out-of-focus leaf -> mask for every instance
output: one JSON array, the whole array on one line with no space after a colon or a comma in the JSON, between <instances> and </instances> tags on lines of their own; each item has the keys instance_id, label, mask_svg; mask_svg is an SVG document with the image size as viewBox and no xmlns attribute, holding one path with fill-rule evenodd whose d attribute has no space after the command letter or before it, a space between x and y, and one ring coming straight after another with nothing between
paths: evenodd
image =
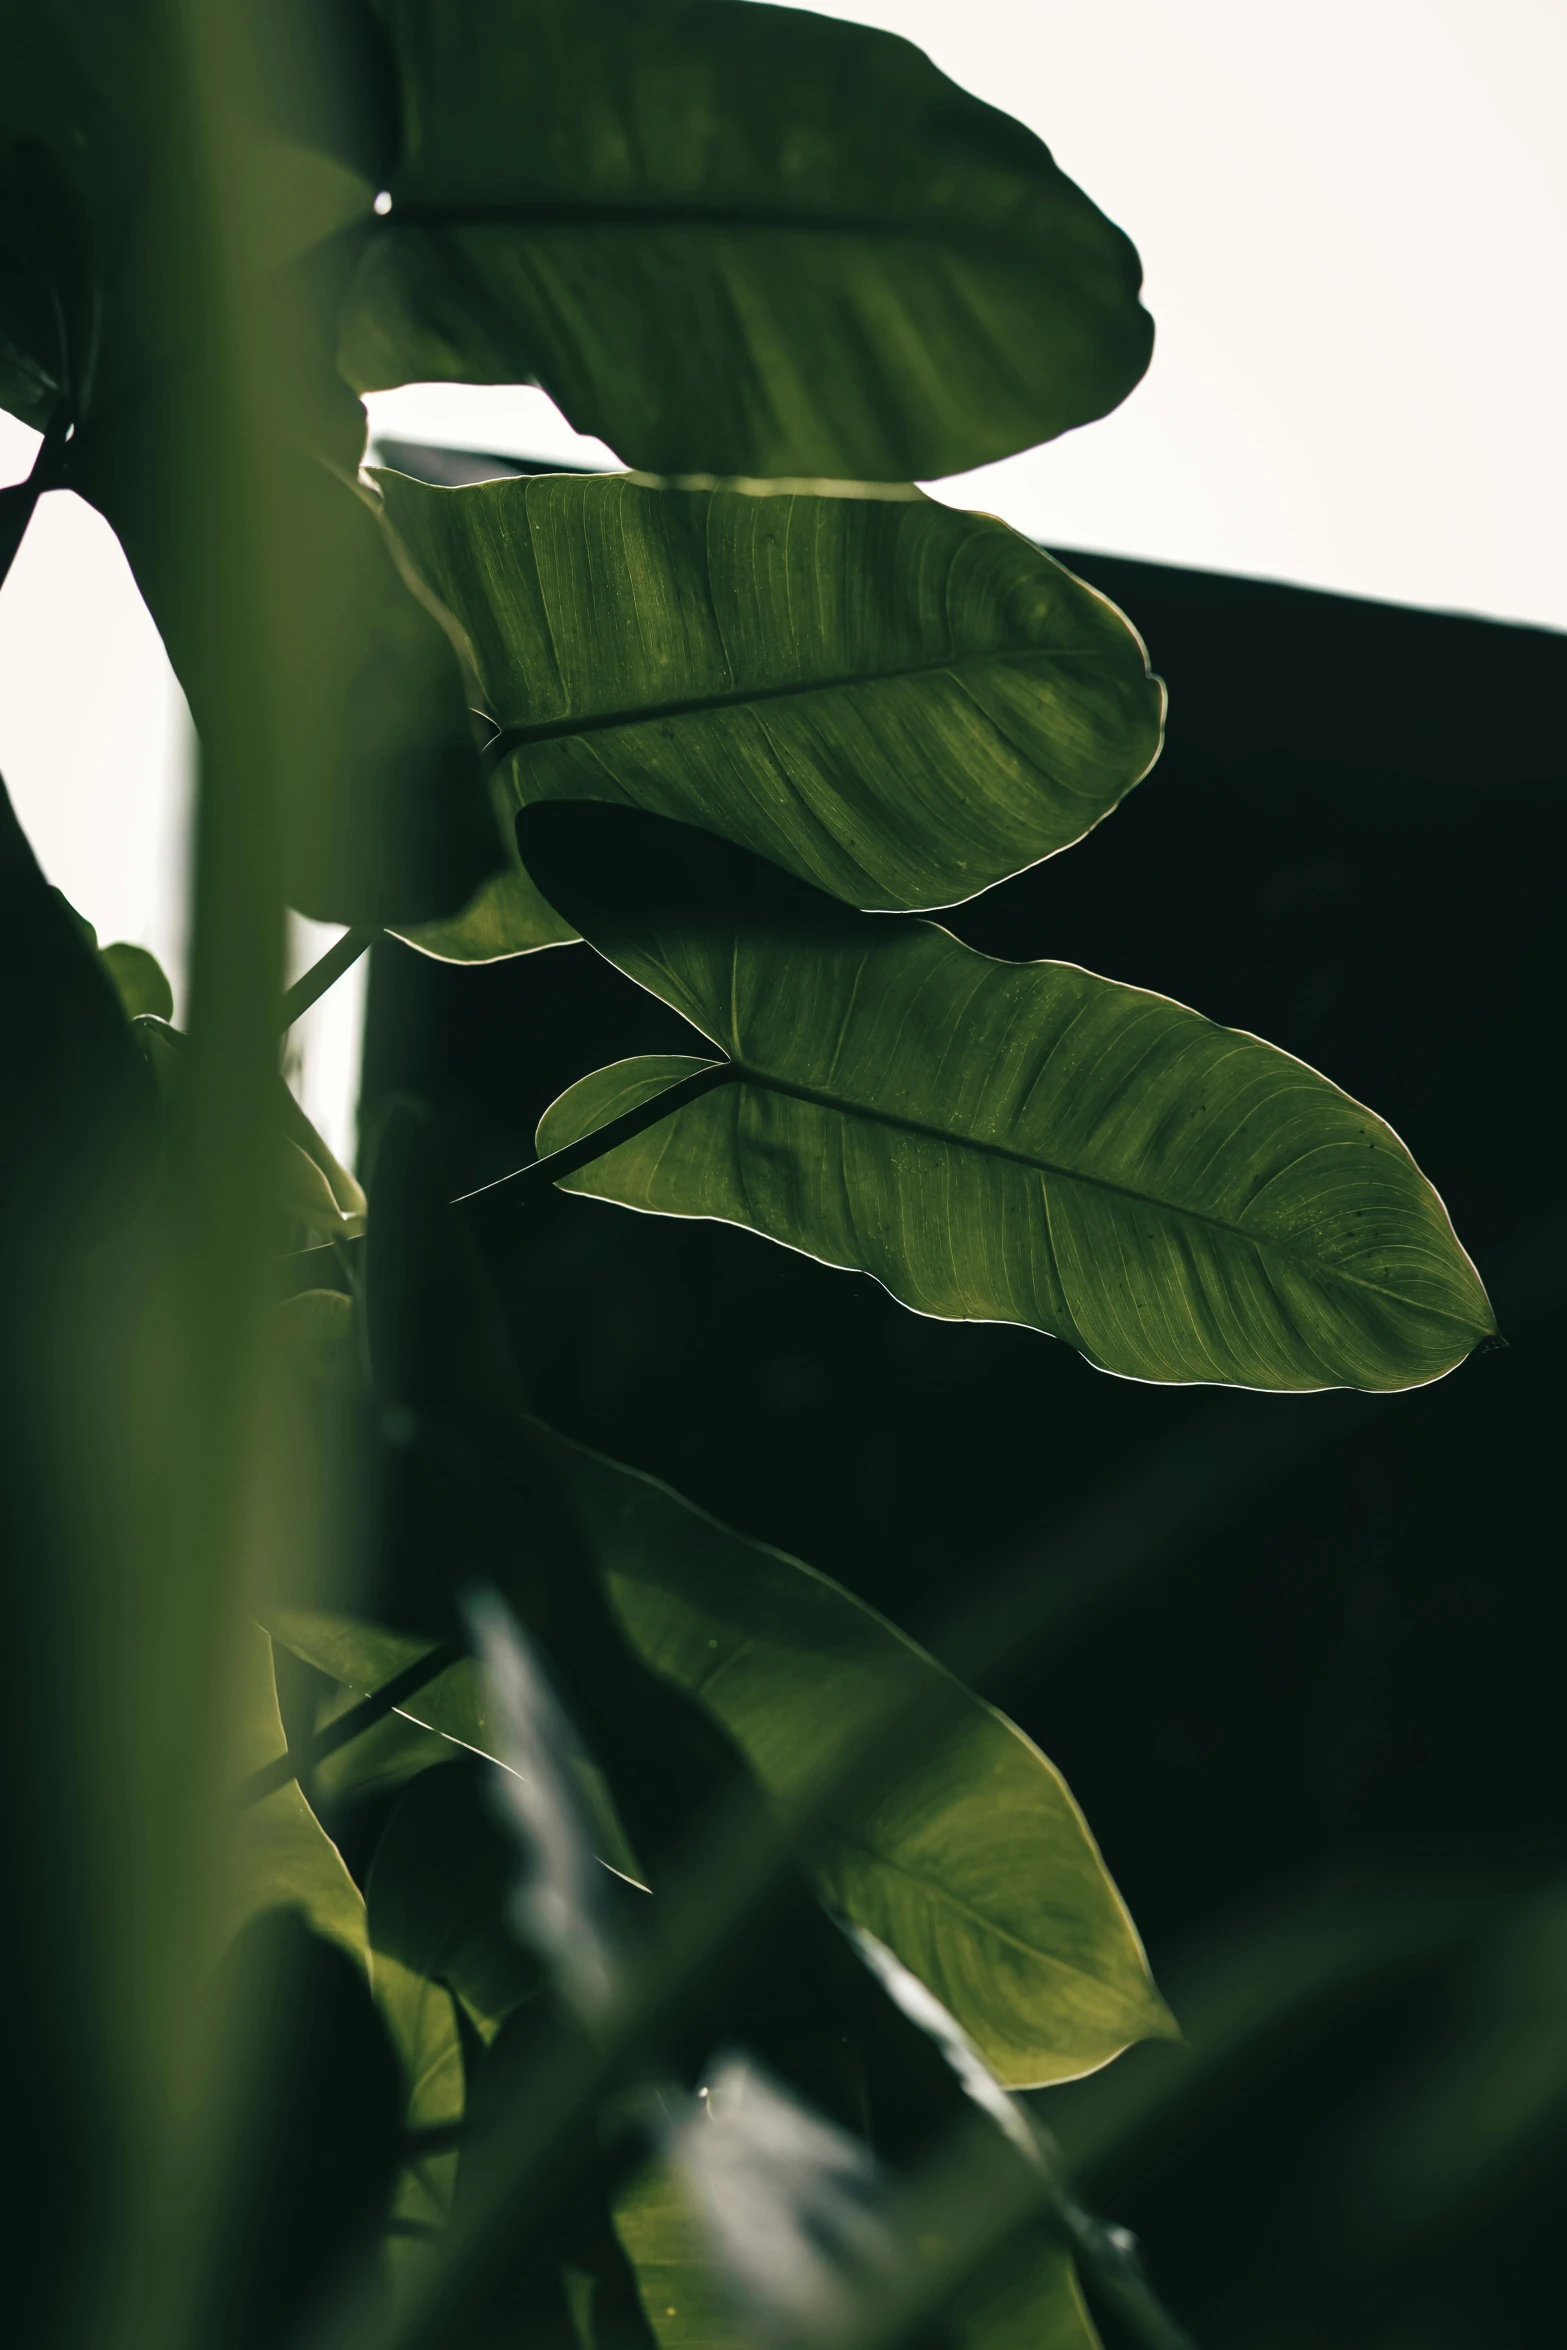
<instances>
[{"instance_id":1,"label":"out-of-focus leaf","mask_svg":"<svg viewBox=\"0 0 1567 2350\"><path fill-rule=\"evenodd\" d=\"M354 1309L351 1300L339 1291L317 1289L298 1292L274 1308L273 1327L290 1369L311 1386L346 1389L355 1377L352 1334Z\"/></svg>"},{"instance_id":2,"label":"out-of-focus leaf","mask_svg":"<svg viewBox=\"0 0 1567 2350\"><path fill-rule=\"evenodd\" d=\"M506 1913L517 1870L514 1848L472 1762L448 1746L453 1763L423 1772L402 1794L378 1843L367 1880L367 1907L375 1989L397 2042L407 2056L427 2039L428 1987L442 1982L461 2000L481 2038L488 2043L514 2008L538 1995L544 1985L538 1961L521 1948L506 1926Z\"/></svg>"},{"instance_id":3,"label":"out-of-focus leaf","mask_svg":"<svg viewBox=\"0 0 1567 2350\"><path fill-rule=\"evenodd\" d=\"M174 1007L172 988L157 959L145 948L126 942L115 942L99 950L129 1018L147 1014L168 1022L172 1020Z\"/></svg>"},{"instance_id":4,"label":"out-of-focus leaf","mask_svg":"<svg viewBox=\"0 0 1567 2350\"><path fill-rule=\"evenodd\" d=\"M1567 1891L1559 1881L1533 1894L1469 1958L1444 2014L1442 2039L1390 2090L1379 2093L1357 2132L1338 2188L1346 2231L1360 2256L1386 2260L1438 2242L1539 2174L1567 2137Z\"/></svg>"},{"instance_id":5,"label":"out-of-focus leaf","mask_svg":"<svg viewBox=\"0 0 1567 2350\"><path fill-rule=\"evenodd\" d=\"M502 1774L494 1789L497 1808L510 1826L522 1861L506 1912L514 1936L540 1958L563 1998L587 2021L601 2015L615 1991L616 1957L603 1871L594 1853L594 1824L580 1785L588 1759L572 1724L505 1602L492 1592L471 1596L467 1612L489 1701L498 1725Z\"/></svg>"},{"instance_id":6,"label":"out-of-focus leaf","mask_svg":"<svg viewBox=\"0 0 1567 2350\"><path fill-rule=\"evenodd\" d=\"M0 405L43 432L59 408L68 412L86 388L92 368L97 321L86 225L78 197L46 144L36 136L8 137L0 126Z\"/></svg>"},{"instance_id":7,"label":"out-of-focus leaf","mask_svg":"<svg viewBox=\"0 0 1567 2350\"><path fill-rule=\"evenodd\" d=\"M1100 2338L1086 2308L1072 2257L1066 2245L1041 2227L1025 2247L1009 2256L996 2275L983 2281L957 2315L953 2330L963 2350L1101 2350Z\"/></svg>"},{"instance_id":8,"label":"out-of-focus leaf","mask_svg":"<svg viewBox=\"0 0 1567 2350\"><path fill-rule=\"evenodd\" d=\"M365 1904L337 1849L316 1818L297 1782L292 1780L246 1807L238 1816L229 1930L232 1934L264 1910L292 1906L304 1911L313 1931L334 1942L363 1967L367 1962ZM258 1771L288 1751L278 1706L269 1636L257 1626L246 1627L241 1742L237 1759L244 1776Z\"/></svg>"},{"instance_id":9,"label":"out-of-focus leaf","mask_svg":"<svg viewBox=\"0 0 1567 2350\"><path fill-rule=\"evenodd\" d=\"M386 2218L401 2148L398 2069L362 1969L311 1931L298 1908L256 1915L232 1945L225 1966L232 2029L226 2067L231 2128L219 2225L208 2247L196 2338L243 2350L265 2350L298 2337L309 2309L369 2256Z\"/></svg>"},{"instance_id":10,"label":"out-of-focus leaf","mask_svg":"<svg viewBox=\"0 0 1567 2350\"><path fill-rule=\"evenodd\" d=\"M1105 2062L1132 2041L1173 2030L1123 1906L1070 1792L1042 1753L997 1711L965 1693L896 1629L830 1580L782 1554L733 1534L655 1481L555 1437L550 1444L623 1627L644 1659L707 1706L739 1742L766 1787L787 1806L803 1798L911 1683L927 1678L940 1713L897 1783L821 1864L820 1885L830 1904L883 1940L962 2022L1002 2081L1021 2086L1073 2076ZM429 1641L349 1619L279 1613L270 1622L286 1646L354 1688L370 1691L429 1651ZM469 1663L449 1669L404 1703L406 1714L495 1756L501 1748Z\"/></svg>"},{"instance_id":11,"label":"out-of-focus leaf","mask_svg":"<svg viewBox=\"0 0 1567 2350\"><path fill-rule=\"evenodd\" d=\"M453 1744L394 1711L358 1734L315 1766L311 1780L324 1809L329 1813L334 1805L395 1791L437 1764L454 1759ZM320 1732L360 1701L358 1693L339 1686L332 1703L323 1710L316 1725Z\"/></svg>"},{"instance_id":12,"label":"out-of-focus leaf","mask_svg":"<svg viewBox=\"0 0 1567 2350\"><path fill-rule=\"evenodd\" d=\"M461 2040L453 2002L459 1998L482 2039L492 2039L507 2015L540 1990L539 1971L504 1930L504 1911L515 1872L515 1855L467 1769L446 1767L423 1772L399 1800L377 1847L366 1884L373 1986L403 2068L406 2093L405 2120L411 2130L430 2129L462 2120L466 2091ZM449 2151L421 2157L407 2168L395 2198L398 2218L441 2226L450 2214L456 2179L457 2155Z\"/></svg>"},{"instance_id":13,"label":"out-of-focus leaf","mask_svg":"<svg viewBox=\"0 0 1567 2350\"><path fill-rule=\"evenodd\" d=\"M851 1924L847 1934L863 1960L902 2012L933 2040L965 2092L1026 2159L1038 2162L1039 2139L1022 2103L1002 2087L957 2019L877 1937Z\"/></svg>"},{"instance_id":14,"label":"out-of-focus leaf","mask_svg":"<svg viewBox=\"0 0 1567 2350\"><path fill-rule=\"evenodd\" d=\"M275 1092L279 1129L275 1200L280 1211L325 1239L356 1237L364 1232L367 1202L361 1185L336 1157L305 1114L286 1082L279 1076ZM133 1033L153 1072L165 1103L174 1100L181 1082L185 1037L162 1017L143 1012L134 1017ZM319 1321L323 1308L310 1309Z\"/></svg>"},{"instance_id":15,"label":"out-of-focus leaf","mask_svg":"<svg viewBox=\"0 0 1567 2350\"><path fill-rule=\"evenodd\" d=\"M808 13L703 0L541 0L522 13L508 0L381 0L402 80L404 145L389 184L394 206L373 234L345 308L344 368L361 390L426 379L543 383L580 430L603 437L628 462L660 473L905 480L959 471L1048 438L1111 410L1142 376L1153 342L1134 251L1021 125L964 94L903 40Z\"/></svg>"},{"instance_id":16,"label":"out-of-focus leaf","mask_svg":"<svg viewBox=\"0 0 1567 2350\"><path fill-rule=\"evenodd\" d=\"M169 157L168 27L140 0L74 0L71 8L11 12L0 101L0 390L38 423L69 374L69 481L116 529L204 737L219 689L211 624L235 463L264 464L270 548L267 594L280 668L288 683L256 718L274 732L286 893L303 912L352 923L414 922L456 914L504 859L483 779L459 659L440 616L405 576L372 497L353 484L365 441L365 414L335 366L337 296L354 254L353 222L372 219L373 184L362 172L390 142L377 132L373 65L340 100L301 98L348 53L367 66L385 39L359 8L269 7L251 78L252 125L229 160L248 247L242 304L256 321L254 407L267 432L240 457L230 418L188 405L194 382L187 299L195 261L180 174Z\"/></svg>"},{"instance_id":17,"label":"out-of-focus leaf","mask_svg":"<svg viewBox=\"0 0 1567 2350\"><path fill-rule=\"evenodd\" d=\"M605 956L720 1044L740 1074L568 1179L567 1187L649 1210L739 1222L832 1264L871 1272L905 1303L934 1316L1021 1322L1066 1339L1101 1367L1140 1379L1292 1389L1410 1387L1448 1372L1495 1329L1489 1302L1439 1199L1397 1136L1372 1113L1294 1057L1166 999L1063 964L997 962L929 923L858 915L741 850L632 811L560 804L526 809L518 821L522 851L540 884ZM621 1064L579 1082L546 1113L538 1134L544 1153L577 1139L697 1065L663 1057Z\"/></svg>"},{"instance_id":18,"label":"out-of-focus leaf","mask_svg":"<svg viewBox=\"0 0 1567 2350\"><path fill-rule=\"evenodd\" d=\"M290 685L274 715L281 732L277 765L285 826L285 890L290 903L312 918L374 928L454 914L503 862L502 841L483 781L460 661L442 618L408 572L376 502L306 453L277 465L285 511L277 526L298 556L280 612ZM135 488L117 473L93 491L123 539L201 728L206 700L201 617L186 608L190 582L170 565L161 527L148 522Z\"/></svg>"},{"instance_id":19,"label":"out-of-focus leaf","mask_svg":"<svg viewBox=\"0 0 1567 2350\"><path fill-rule=\"evenodd\" d=\"M95 926L56 888L51 893L67 911L98 954L129 1019L147 1016L167 1025L173 1018L173 999L171 985L156 958L146 948L126 942L115 942L100 948Z\"/></svg>"},{"instance_id":20,"label":"out-of-focus leaf","mask_svg":"<svg viewBox=\"0 0 1567 2350\"><path fill-rule=\"evenodd\" d=\"M898 2250L891 2214L892 2182L867 2144L811 2108L752 2061L733 2052L715 2062L704 2090L669 2135L668 2160L699 2224L707 2260L719 2271L741 2333L786 2342L806 2342L847 2319L857 2297L893 2272Z\"/></svg>"},{"instance_id":21,"label":"out-of-focus leaf","mask_svg":"<svg viewBox=\"0 0 1567 2350\"><path fill-rule=\"evenodd\" d=\"M152 1759L170 1717L145 1694L153 1632L127 1594L125 1550L103 1537L124 1491L125 1329L142 1296L135 1215L154 1156L156 1097L91 939L43 876L0 784L0 998L9 1013L6 1098L0 1141L0 1585L24 1671L0 1722L0 1864L13 1923L0 1938L0 2011L25 2022L24 2060L12 2065L7 2106L19 2149L9 2188L10 2226L29 2256L9 2263L8 2324L26 2342L62 2341L73 2327L74 2293L104 2243L84 2179L101 2179L143 2122L137 2096L148 2062L173 2052L147 2032L131 1986L165 1965L136 1900L149 1879L175 1906L185 1885L169 1858L178 1833ZM158 1920L164 1943L186 1923L184 1909Z\"/></svg>"},{"instance_id":22,"label":"out-of-focus leaf","mask_svg":"<svg viewBox=\"0 0 1567 2350\"><path fill-rule=\"evenodd\" d=\"M661 2350L746 2350L756 2331L739 2316L733 2289L712 2249L690 2181L668 2160L654 2159L620 2191L615 2204L615 2226L635 2270L643 2306ZM966 2297L948 2319L949 2337L966 2350L1100 2350L1099 2339L1086 2311L1069 2250L1042 2228Z\"/></svg>"},{"instance_id":23,"label":"out-of-focus leaf","mask_svg":"<svg viewBox=\"0 0 1567 2350\"><path fill-rule=\"evenodd\" d=\"M1159 750L1163 697L1135 633L1114 606L1001 522L927 501L657 490L620 477L541 476L443 490L386 472L376 477L399 536L435 594L465 628L488 711L502 732L492 754L513 807L552 798L618 801L702 825L766 856L854 905L919 909L961 900L1080 839L1145 774ZM511 944L516 952L540 942L530 905Z\"/></svg>"},{"instance_id":24,"label":"out-of-focus leaf","mask_svg":"<svg viewBox=\"0 0 1567 2350\"><path fill-rule=\"evenodd\" d=\"M327 1175L298 1144L285 1137L282 1147L277 1186L277 1202L284 1212L321 1237L354 1237L364 1232L364 1212L345 1212L339 1205Z\"/></svg>"}]
</instances>

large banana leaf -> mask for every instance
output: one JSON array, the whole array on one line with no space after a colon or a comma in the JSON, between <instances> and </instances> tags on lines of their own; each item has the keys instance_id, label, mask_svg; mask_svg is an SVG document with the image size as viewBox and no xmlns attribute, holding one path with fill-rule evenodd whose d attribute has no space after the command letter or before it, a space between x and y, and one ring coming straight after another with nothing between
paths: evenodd
<instances>
[{"instance_id":1,"label":"large banana leaf","mask_svg":"<svg viewBox=\"0 0 1567 2350\"><path fill-rule=\"evenodd\" d=\"M1172 2030L1129 1919L1073 1798L1052 1765L1012 1723L958 1687L895 1628L831 1581L786 1556L733 1534L656 1482L561 1439L550 1440L621 1623L646 1661L704 1702L738 1741L767 1787L786 1805L806 1797L912 1683L928 1688L936 1713L897 1784L823 1862L823 1895L880 1939L957 2015L1003 2081L1020 2086L1073 2076L1104 2062L1132 2041ZM321 1669L368 1692L429 1649L428 1641L350 1619L282 1613L271 1619L278 1638ZM497 1750L473 1666L465 1661L404 1702L407 1715L487 1753Z\"/></svg>"},{"instance_id":2,"label":"large banana leaf","mask_svg":"<svg viewBox=\"0 0 1567 2350\"><path fill-rule=\"evenodd\" d=\"M1000 522L927 501L657 490L620 477L540 477L441 490L389 473L378 476L390 519L431 591L465 628L488 710L500 729L496 773L512 804L567 797L624 802L700 824L758 851L856 906L929 907L965 898L1082 837L1148 769L1159 749L1163 696L1136 634L1112 604ZM509 951L563 935L558 916L540 933L538 898L517 873ZM461 926L477 955L497 952L493 889ZM458 952L450 925L430 945Z\"/></svg>"},{"instance_id":3,"label":"large banana leaf","mask_svg":"<svg viewBox=\"0 0 1567 2350\"><path fill-rule=\"evenodd\" d=\"M904 480L956 472L1050 437L1113 409L1145 371L1152 343L1134 250L1020 125L961 92L905 41L807 13L700 0L380 0L402 81L404 148L389 186L394 205L371 237L344 314L344 368L361 390L426 379L543 383L581 430L601 436L629 462L658 472Z\"/></svg>"},{"instance_id":4,"label":"large banana leaf","mask_svg":"<svg viewBox=\"0 0 1567 2350\"><path fill-rule=\"evenodd\" d=\"M622 811L559 804L525 810L518 827L529 869L596 948L723 1046L738 1076L567 1179L570 1187L644 1209L739 1222L830 1263L870 1271L905 1302L930 1315L1023 1322L1067 1339L1098 1365L1132 1377L1287 1389L1408 1387L1447 1372L1494 1329L1489 1302L1437 1196L1395 1134L1371 1113L1293 1057L1162 997L1062 964L996 962L931 924L857 914L712 836ZM664 1056L620 1064L579 1082L545 1114L540 1150L563 1147L699 1065Z\"/></svg>"}]
</instances>

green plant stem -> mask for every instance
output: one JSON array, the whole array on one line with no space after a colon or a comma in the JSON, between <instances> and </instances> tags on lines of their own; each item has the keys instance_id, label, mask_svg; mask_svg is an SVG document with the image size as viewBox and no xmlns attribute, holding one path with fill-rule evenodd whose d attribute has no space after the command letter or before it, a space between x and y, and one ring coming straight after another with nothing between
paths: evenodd
<instances>
[{"instance_id":1,"label":"green plant stem","mask_svg":"<svg viewBox=\"0 0 1567 2350\"><path fill-rule=\"evenodd\" d=\"M349 970L383 933L377 928L349 928L286 992L282 1000L281 1027L286 1031Z\"/></svg>"},{"instance_id":2,"label":"green plant stem","mask_svg":"<svg viewBox=\"0 0 1567 2350\"><path fill-rule=\"evenodd\" d=\"M1048 2208L1082 2268L1143 2350L1197 2350L1192 2335L1164 2308L1148 2282L1135 2237L1091 2213L1067 2188L1057 2185L1049 2197Z\"/></svg>"},{"instance_id":3,"label":"green plant stem","mask_svg":"<svg viewBox=\"0 0 1567 2350\"><path fill-rule=\"evenodd\" d=\"M577 1172L601 1156L644 1133L663 1118L742 1074L737 1064L722 1062L705 1066L590 1133L479 1190L460 1196L451 1204L468 1218L479 1237L502 1237L514 1216L563 1178ZM279 1296L286 1299L310 1288L352 1289L352 1267L363 1244L358 1239L333 1242L295 1252L281 1260Z\"/></svg>"}]
</instances>

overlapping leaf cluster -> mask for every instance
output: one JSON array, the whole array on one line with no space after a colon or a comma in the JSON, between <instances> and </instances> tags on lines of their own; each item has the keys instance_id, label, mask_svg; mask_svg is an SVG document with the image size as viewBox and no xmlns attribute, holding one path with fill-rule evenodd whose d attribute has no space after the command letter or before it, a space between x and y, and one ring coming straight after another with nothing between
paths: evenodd
<instances>
[{"instance_id":1,"label":"overlapping leaf cluster","mask_svg":"<svg viewBox=\"0 0 1567 2350\"><path fill-rule=\"evenodd\" d=\"M248 297L268 326L258 406L290 551L263 589L285 652L282 797L288 894L298 907L474 962L579 939L686 1018L713 1055L629 1062L586 1076L547 1113L538 1142L573 1187L659 1214L719 1217L878 1280L922 1314L1024 1323L1138 1379L1394 1389L1441 1376L1491 1331L1489 1304L1434 1191L1385 1124L1283 1051L1074 965L996 963L924 917L1073 846L1149 773L1162 739L1164 692L1123 615L1013 531L914 488L1093 420L1132 390L1152 347L1133 250L1025 130L955 89L906 43L809 15L712 0L348 0L245 17L254 54ZM271 2341L344 2285L360 2238L396 2249L389 2341L455 2343L568 2320L592 2342L709 2343L732 2324L646 2131L623 2126L627 2090L656 2078L690 2092L728 2039L912 2172L962 2107L952 2075L818 1904L872 1937L943 2003L1004 2087L1067 2078L1170 2026L1125 1910L1061 1777L1024 1737L836 1584L716 1525L659 1485L556 1438L528 1414L472 1221L453 1215L418 1121L393 1122L366 1201L294 1112L280 1113L280 1207L336 1248L281 1314L293 1403L327 1435L300 1473L300 1522L340 1508L358 1558L330 1590L273 1588L247 1653L246 1824L232 1913L236 1960L358 2021L314 2040L296 2127L355 2113L269 2263L266 2195L201 2288L216 2338ZM191 407L187 224L160 139L164 14L84 5L21 25L0 103L0 398L46 435L33 484L5 495L13 537L44 488L73 485L118 529L202 725L215 677L206 599L183 520L194 485L221 507L229 442ZM548 1659L593 1757L585 1792L631 1985L659 1980L662 1903L715 1815L799 1828L811 1877L783 1847L751 1931L596 2078L579 2023L507 1924L513 1857L472 1758L508 1763L460 1612L475 1582L494 1588ZM428 379L540 384L635 471L438 489L361 468L364 390ZM1061 2239L1045 2234L1000 2288L957 2296L951 2327L975 2343L1093 2339ZM550 2193L495 2223L520 2085L562 2048L588 2081ZM90 940L41 914L43 884L19 850L7 887L101 1027L110 1013ZM178 1063L167 1001L117 947L111 971L155 1070ZM856 1782L868 1747L906 1716L899 1769ZM836 1773L849 1791L828 1833L820 1809Z\"/></svg>"}]
</instances>

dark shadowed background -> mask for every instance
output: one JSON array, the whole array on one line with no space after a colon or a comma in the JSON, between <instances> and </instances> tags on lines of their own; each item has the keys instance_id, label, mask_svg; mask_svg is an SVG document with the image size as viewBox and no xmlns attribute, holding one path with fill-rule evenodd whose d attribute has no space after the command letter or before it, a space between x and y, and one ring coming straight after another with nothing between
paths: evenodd
<instances>
[{"instance_id":1,"label":"dark shadowed background","mask_svg":"<svg viewBox=\"0 0 1567 2350\"><path fill-rule=\"evenodd\" d=\"M1086 1574L1088 1601L1044 1648L1021 1649L991 1690L1068 1774L1190 2040L1133 2052L1100 2078L1041 2098L1100 2205L1140 2233L1157 2285L1209 2350L1499 2350L1560 2339L1558 2247L1567 2121L1567 1861L1557 1505L1566 1224L1557 1180L1566 638L1108 557L1065 556L1136 621L1171 692L1168 748L1153 774L1085 844L945 918L965 940L999 956L1061 958L1174 996L1296 1052L1388 1117L1440 1190L1491 1291L1507 1343L1433 1388L1371 1402L1156 1389L1111 1379L1034 1333L917 1319L876 1287L724 1226L656 1220L558 1193L521 1221L500 1272L537 1407L568 1432L659 1475L743 1530L807 1557L915 1631L938 1625L969 1582L1005 1563ZM480 969L443 966L389 941L373 952L363 1131L393 1091L434 1105L456 1188L469 1190L531 1158L538 1114L577 1075L631 1053L690 1046L685 1025L579 945Z\"/></svg>"}]
</instances>

